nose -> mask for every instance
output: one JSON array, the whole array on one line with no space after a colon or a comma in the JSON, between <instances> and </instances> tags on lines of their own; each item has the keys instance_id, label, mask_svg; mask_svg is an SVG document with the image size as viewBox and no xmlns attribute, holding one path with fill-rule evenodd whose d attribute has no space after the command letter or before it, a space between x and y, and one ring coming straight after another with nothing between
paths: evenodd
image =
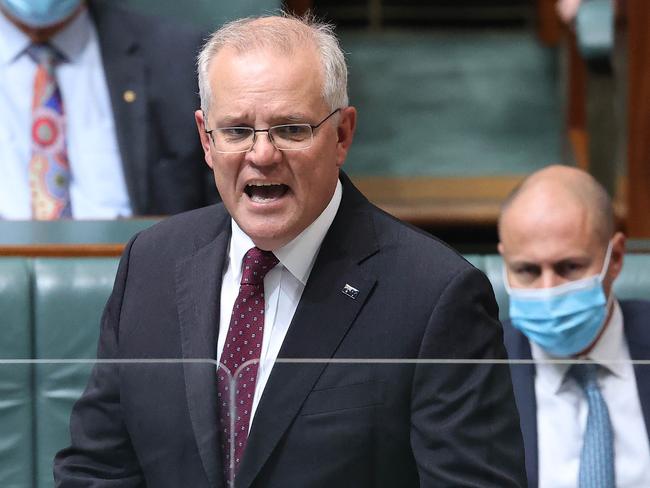
<instances>
[{"instance_id":1,"label":"nose","mask_svg":"<svg viewBox=\"0 0 650 488\"><path fill-rule=\"evenodd\" d=\"M539 281L540 288L551 288L559 285L565 282L565 280L551 269L547 270L543 270L541 275Z\"/></svg>"},{"instance_id":2,"label":"nose","mask_svg":"<svg viewBox=\"0 0 650 488\"><path fill-rule=\"evenodd\" d=\"M280 152L272 143L268 132L257 132L254 141L253 145L247 154L247 158L256 165L261 165L272 164L278 161L278 158L281 157Z\"/></svg>"}]
</instances>

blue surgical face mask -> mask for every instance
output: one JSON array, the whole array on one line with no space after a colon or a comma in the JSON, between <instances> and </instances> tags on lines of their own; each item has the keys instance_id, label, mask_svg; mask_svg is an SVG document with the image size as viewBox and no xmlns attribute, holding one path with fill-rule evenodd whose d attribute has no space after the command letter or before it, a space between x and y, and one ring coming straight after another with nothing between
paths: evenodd
<instances>
[{"instance_id":1,"label":"blue surgical face mask","mask_svg":"<svg viewBox=\"0 0 650 488\"><path fill-rule=\"evenodd\" d=\"M605 323L612 297L606 298L603 286L603 281L608 269L611 253L612 243L610 242L600 274L551 288L533 289L513 289L509 285L504 266L504 283L510 299L509 309L511 324L551 355L557 357L568 357L573 356L585 350L594 342Z\"/></svg>"},{"instance_id":2,"label":"blue surgical face mask","mask_svg":"<svg viewBox=\"0 0 650 488\"><path fill-rule=\"evenodd\" d=\"M40 28L52 26L64 20L72 14L80 5L82 0L0 0L0 6L10 14L14 18L28 26L34 28Z\"/></svg>"}]
</instances>

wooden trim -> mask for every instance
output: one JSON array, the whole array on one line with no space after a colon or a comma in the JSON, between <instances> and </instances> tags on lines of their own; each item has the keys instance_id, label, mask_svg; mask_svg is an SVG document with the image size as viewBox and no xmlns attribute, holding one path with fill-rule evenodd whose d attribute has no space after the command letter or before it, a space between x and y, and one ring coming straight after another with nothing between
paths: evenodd
<instances>
[{"instance_id":1,"label":"wooden trim","mask_svg":"<svg viewBox=\"0 0 650 488\"><path fill-rule=\"evenodd\" d=\"M496 226L502 202L527 175L505 175L492 177L417 178L351 177L355 184L368 199L387 212L400 219L422 228L431 230L442 227L465 228ZM627 207L625 197L628 193L628 182L622 177L618 182L617 196L613 203L619 229L626 230Z\"/></svg>"},{"instance_id":2,"label":"wooden trim","mask_svg":"<svg viewBox=\"0 0 650 488\"><path fill-rule=\"evenodd\" d=\"M285 0L284 5L286 10L296 15L303 15L309 10L313 8L313 4L312 0Z\"/></svg>"},{"instance_id":3,"label":"wooden trim","mask_svg":"<svg viewBox=\"0 0 650 488\"><path fill-rule=\"evenodd\" d=\"M496 224L502 202L525 176L521 175L510 175L499 177L441 178L419 177L390 178L376 177L352 177L353 181L368 199L389 213L400 219L424 228L432 228L438 226L490 226Z\"/></svg>"},{"instance_id":4,"label":"wooden trim","mask_svg":"<svg viewBox=\"0 0 650 488\"><path fill-rule=\"evenodd\" d=\"M589 137L585 129L573 128L569 128L568 133L569 142L575 159L576 166L588 172L589 165L588 152L588 145Z\"/></svg>"},{"instance_id":5,"label":"wooden trim","mask_svg":"<svg viewBox=\"0 0 650 488\"><path fill-rule=\"evenodd\" d=\"M628 41L627 49L629 66L628 71L629 82L628 101L628 167L627 230L630 237L639 238L650 238L650 73L650 66L647 61L650 57L650 33L648 29L650 22L650 9L647 0L628 0L626 5L627 11Z\"/></svg>"},{"instance_id":6,"label":"wooden trim","mask_svg":"<svg viewBox=\"0 0 650 488\"><path fill-rule=\"evenodd\" d=\"M566 124L570 135L572 131L583 131L586 139L587 116L586 109L587 71L586 64L579 52L575 33L569 29L565 29L565 40L567 55L567 77L568 77L566 89L567 103L567 119ZM576 153L576 161L581 168L587 170L588 168L588 158L587 143L585 138L584 152L582 157L585 161L580 161L580 156Z\"/></svg>"},{"instance_id":7,"label":"wooden trim","mask_svg":"<svg viewBox=\"0 0 650 488\"><path fill-rule=\"evenodd\" d=\"M491 177L448 177L444 178L420 177L352 177L353 181L365 195L372 199L396 199L414 202L424 200L435 201L450 200L454 201L469 200L502 200L526 175L506 175Z\"/></svg>"},{"instance_id":8,"label":"wooden trim","mask_svg":"<svg viewBox=\"0 0 650 488\"><path fill-rule=\"evenodd\" d=\"M121 255L126 244L36 244L34 245L0 246L0 256L23 257L92 257L117 257Z\"/></svg>"},{"instance_id":9,"label":"wooden trim","mask_svg":"<svg viewBox=\"0 0 650 488\"><path fill-rule=\"evenodd\" d=\"M557 14L555 8L556 0L536 0L537 5L538 27L538 36L541 42L549 46L556 46L561 42L563 28L562 23Z\"/></svg>"}]
</instances>

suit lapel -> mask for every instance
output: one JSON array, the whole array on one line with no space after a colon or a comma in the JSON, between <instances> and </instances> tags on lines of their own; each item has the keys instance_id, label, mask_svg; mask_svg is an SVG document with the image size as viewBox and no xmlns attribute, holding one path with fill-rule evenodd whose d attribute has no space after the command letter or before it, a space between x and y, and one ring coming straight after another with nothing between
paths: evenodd
<instances>
[{"instance_id":1,"label":"suit lapel","mask_svg":"<svg viewBox=\"0 0 650 488\"><path fill-rule=\"evenodd\" d=\"M145 78L145 62L135 30L128 20L118 9L111 8L100 3L90 2L90 12L97 29L102 59L112 107L116 133L128 192L134 213L142 214L147 212L146 204L148 200L147 169L148 140L146 131L148 116L146 83Z\"/></svg>"},{"instance_id":2,"label":"suit lapel","mask_svg":"<svg viewBox=\"0 0 650 488\"><path fill-rule=\"evenodd\" d=\"M288 332L263 394L254 418L241 467L237 477L237 488L249 487L296 416L320 375L327 365L326 361L334 356L338 347L373 289L376 279L361 268L360 262L377 251L378 247L369 214L355 211L355 201L362 197L343 177L344 185L343 199L338 213L322 245ZM296 364L282 359L322 359L322 362ZM359 291L354 298L342 292L346 284ZM350 229L358 229L351 237Z\"/></svg>"},{"instance_id":3,"label":"suit lapel","mask_svg":"<svg viewBox=\"0 0 650 488\"><path fill-rule=\"evenodd\" d=\"M230 234L228 224L230 219L224 218L222 229L214 240L186 258L179 260L176 267L176 294L181 333L183 360L204 359L208 361L194 363L188 362L184 363L185 386L188 408L198 449L208 478L212 486L221 486L223 481L219 445L218 429L216 375L216 350L219 322L220 287Z\"/></svg>"},{"instance_id":4,"label":"suit lapel","mask_svg":"<svg viewBox=\"0 0 650 488\"><path fill-rule=\"evenodd\" d=\"M537 488L539 476L538 455L537 408L535 390L535 366L531 364L512 364L510 368L515 398L520 418L520 424L524 443L526 468L529 488ZM532 359L530 344L526 337L512 326L508 321L504 325L504 339L510 360L523 359L527 360Z\"/></svg>"},{"instance_id":5,"label":"suit lapel","mask_svg":"<svg viewBox=\"0 0 650 488\"><path fill-rule=\"evenodd\" d=\"M626 302L620 302L623 313L624 332L627 340L630 356L633 361L650 359L650 344L643 340L649 336L646 330L647 326L648 309L644 309L642 313L632 313L628 310ZM650 440L650 374L648 374L650 366L647 365L635 364L634 369L636 384L646 428L646 433Z\"/></svg>"}]
</instances>

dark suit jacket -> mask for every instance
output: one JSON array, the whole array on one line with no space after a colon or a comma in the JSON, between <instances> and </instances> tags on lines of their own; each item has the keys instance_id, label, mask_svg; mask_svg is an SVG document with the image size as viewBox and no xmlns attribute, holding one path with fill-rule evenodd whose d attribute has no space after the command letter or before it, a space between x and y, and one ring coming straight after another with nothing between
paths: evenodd
<instances>
[{"instance_id":1,"label":"dark suit jacket","mask_svg":"<svg viewBox=\"0 0 650 488\"><path fill-rule=\"evenodd\" d=\"M512 378L515 395L520 416L521 428L523 434L526 458L526 468L530 488L538 488L538 448L536 402L534 381L535 375L535 366L531 364L517 364L512 366ZM650 302L644 301L620 301L624 324L624 333L628 344L631 360L646 360L650 358L650 332L648 328L648 320L650 316ZM504 337L507 350L510 359L532 359L530 344L527 338L507 321L504 325ZM635 365L634 369L637 386L646 428L650 427L650 378L646 366Z\"/></svg>"},{"instance_id":2,"label":"dark suit jacket","mask_svg":"<svg viewBox=\"0 0 650 488\"><path fill-rule=\"evenodd\" d=\"M237 483L237 487L522 487L526 486L521 435L507 365L473 364L411 364L276 363L255 414ZM371 205L342 174L343 194L340 209L324 240L278 357L285 358L461 359L506 357L495 301L487 278L444 244L400 222ZM222 487L214 364L185 364L96 366L86 390L74 408L71 421L72 446L58 454L54 468L59 487L93 486ZM213 206L169 219L135 237L126 249L102 320L99 358L215 358L219 319L220 283L230 235L230 218L222 206ZM360 291L354 299L341 292L347 283Z\"/></svg>"},{"instance_id":3,"label":"dark suit jacket","mask_svg":"<svg viewBox=\"0 0 650 488\"><path fill-rule=\"evenodd\" d=\"M195 61L202 39L201 34L177 26L168 21L132 12L115 5L114 1L90 0L89 7L91 16L96 26L114 116L118 142L129 196L135 215L158 215L178 213L213 203L218 199L213 178L204 160L193 114L199 106ZM128 89L135 93L135 99L129 103L123 96Z\"/></svg>"}]
</instances>

